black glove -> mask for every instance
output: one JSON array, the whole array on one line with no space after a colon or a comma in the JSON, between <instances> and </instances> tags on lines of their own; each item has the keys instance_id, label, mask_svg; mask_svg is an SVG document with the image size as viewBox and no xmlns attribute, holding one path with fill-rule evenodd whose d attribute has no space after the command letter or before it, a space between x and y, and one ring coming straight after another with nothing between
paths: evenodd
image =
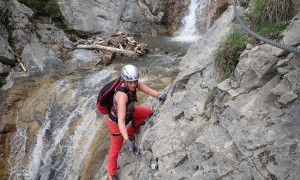
<instances>
[{"instance_id":1,"label":"black glove","mask_svg":"<svg viewBox=\"0 0 300 180\"><path fill-rule=\"evenodd\" d=\"M158 94L156 98L160 101L164 102L166 99L167 95L165 94Z\"/></svg>"},{"instance_id":2,"label":"black glove","mask_svg":"<svg viewBox=\"0 0 300 180\"><path fill-rule=\"evenodd\" d=\"M131 152L132 151L135 155L139 155L139 153L138 149L133 142L128 139L126 140L125 141L125 142L129 148Z\"/></svg>"}]
</instances>

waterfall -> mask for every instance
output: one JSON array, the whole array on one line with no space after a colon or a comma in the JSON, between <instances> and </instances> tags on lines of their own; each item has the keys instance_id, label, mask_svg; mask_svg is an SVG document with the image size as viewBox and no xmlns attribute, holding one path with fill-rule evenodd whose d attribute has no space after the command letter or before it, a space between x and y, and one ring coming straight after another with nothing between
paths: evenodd
<instances>
[{"instance_id":1,"label":"waterfall","mask_svg":"<svg viewBox=\"0 0 300 180\"><path fill-rule=\"evenodd\" d=\"M45 135L46 131L50 126L49 113L50 115L50 109L48 109L47 113L46 111L45 119L40 130L37 135L37 138L35 146L30 158L31 160L25 173L25 179L33 179L35 178L37 174L39 169L39 165L43 157L44 140L43 139Z\"/></svg>"},{"instance_id":2,"label":"waterfall","mask_svg":"<svg viewBox=\"0 0 300 180\"><path fill-rule=\"evenodd\" d=\"M97 98L99 83L103 83L114 71L108 70L104 70L90 75L86 75L78 81L73 81L66 79L57 80L54 84L54 92L56 92L52 97L49 107L45 113L43 118L34 120L41 126L37 131L35 141L35 145L31 148L26 147L26 142L28 139L28 130L18 126L17 132L14 137L11 146L11 150L9 162L11 165L10 175L9 179L13 180L17 179L32 180L38 179L42 180L55 179L78 179L83 168L94 138L100 128L100 124L97 120L97 115L95 109L95 99ZM85 94L93 94L88 96Z\"/></svg>"},{"instance_id":3,"label":"waterfall","mask_svg":"<svg viewBox=\"0 0 300 180\"><path fill-rule=\"evenodd\" d=\"M88 174L91 173L100 173L97 163L99 157L102 164L106 154L100 153L96 150L101 143L107 146L109 142L103 142L99 139L99 134L105 136L102 130L106 130L106 121L100 121L104 116L98 112L95 105L100 88L109 81L112 77L117 75L116 70L129 61L123 59L114 66L108 66L103 69L90 69L77 71L67 74L62 74L47 76L39 81L40 86L32 92L24 102L24 106L16 111L17 115L14 120L17 125L17 131L13 136L10 146L11 151L9 157L8 162L10 166L9 173L9 180L48 180L55 179L60 180L71 179L80 179L83 177L94 176L101 177L101 174ZM135 61L135 65L141 69L141 80L152 84L154 89L161 90L166 87L165 78L173 78L177 71L177 56L151 56L143 59L143 61ZM171 62L174 66L168 67ZM90 166L98 169L89 169ZM157 99L151 98L155 103ZM148 67L151 67L151 71L148 71Z\"/></svg>"},{"instance_id":4,"label":"waterfall","mask_svg":"<svg viewBox=\"0 0 300 180\"><path fill-rule=\"evenodd\" d=\"M22 179L24 171L23 160L25 156L25 149L27 137L26 133L26 129L21 128L17 128L17 131L12 141L12 145L8 162L9 163L11 167L10 172L10 178L8 179Z\"/></svg>"},{"instance_id":5,"label":"waterfall","mask_svg":"<svg viewBox=\"0 0 300 180\"><path fill-rule=\"evenodd\" d=\"M172 38L176 41L182 41L191 42L195 41L199 39L199 32L197 26L197 21L202 21L200 20L204 17L201 17L202 13L203 12L201 12L207 3L205 0L191 0L188 10L188 14L182 19L182 23L183 25L179 30L179 36Z\"/></svg>"}]
</instances>

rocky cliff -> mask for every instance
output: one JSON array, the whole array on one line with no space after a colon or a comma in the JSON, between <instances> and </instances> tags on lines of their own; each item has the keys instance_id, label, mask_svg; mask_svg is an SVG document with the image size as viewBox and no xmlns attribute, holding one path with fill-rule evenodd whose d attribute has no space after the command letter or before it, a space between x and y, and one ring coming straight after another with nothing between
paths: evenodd
<instances>
[{"instance_id":1,"label":"rocky cliff","mask_svg":"<svg viewBox=\"0 0 300 180\"><path fill-rule=\"evenodd\" d=\"M142 157L138 158L131 154L125 146L120 156L119 178L129 179L136 175L140 179L300 179L300 164L299 166L300 152L299 140L300 132L300 106L299 102L300 88L299 78L300 74L300 55L282 53L282 51L267 44L252 45L248 44L246 49L241 55L233 76L221 82L217 80L214 66L215 52L217 48L232 31L241 28L234 21L233 7L229 6L225 12L215 16L216 20L200 40L193 44L180 63L180 71L174 82L169 85L170 89L167 100L159 110L159 114L152 119L152 126L148 126L138 137L141 141ZM1 32L0 40L1 44L0 73L8 75L6 85L2 88L0 96L1 101L0 150L1 162L8 162L13 136L17 134L16 119L20 120L18 126L25 127L28 139L23 146L28 152L38 139L37 134L42 125L34 120L45 117L45 111L34 110L26 104L36 105L45 110L52 100L42 95L48 93L44 89L54 91L51 83L59 79L59 74L40 79L36 78L29 81L21 81L25 77L38 77L45 73L68 67L63 61L73 62L75 68L79 64L84 67L94 62L97 57L93 51L70 52L74 45L63 31L46 22L33 25L30 20L33 14L32 10L15 0L11 0L8 7L2 0L0 4L3 12L10 14L0 26ZM175 32L180 18L187 4L186 2L170 1L124 1L105 1L105 6L99 8L102 4L95 1L70 1L62 1L60 6L66 18L77 29L84 32L105 34L110 31L125 30L136 32L145 32L155 35L163 34L168 31ZM95 145L89 151L89 162L94 162L82 168L81 179L106 179L106 160L100 165L93 161L96 156L101 162L108 144L101 144L96 148L99 139L95 139ZM283 43L289 44L299 37L300 18L298 14L283 34ZM1 179L8 179L11 166L7 163L1 163ZM19 65L12 68L7 66L16 64L16 57L20 57L28 69L23 73ZM60 107L67 101L57 98L59 105L55 111L63 113ZM24 116L20 117L15 113L21 108ZM103 141L107 137L100 133L98 137ZM81 54L85 56L84 62L79 62ZM70 129L70 135L74 130L75 122ZM9 38L15 42L13 47L9 42ZM72 92L66 91L66 96L72 96ZM47 82L40 89L42 80ZM82 100L82 96L72 101ZM62 84L60 89L67 89ZM39 94L39 98L34 97Z\"/></svg>"},{"instance_id":2,"label":"rocky cliff","mask_svg":"<svg viewBox=\"0 0 300 180\"><path fill-rule=\"evenodd\" d=\"M123 178L128 177L142 179L252 179L300 179L300 166L299 162L300 152L299 144L300 128L300 103L299 98L300 56L295 54L280 56L283 51L267 44L255 45L248 44L246 49L242 54L232 77L219 83L214 70L214 53L219 45L238 25L234 23L234 15L232 6L230 6L199 41L192 45L180 64L180 72L173 84L167 100L160 110L158 116L152 119L154 125L147 128L141 137L142 157L136 158L127 150L121 156L119 177ZM300 36L299 32L299 13L292 21L290 25L283 34L283 43L290 44L293 38ZM104 164L101 176L106 173Z\"/></svg>"}]
</instances>

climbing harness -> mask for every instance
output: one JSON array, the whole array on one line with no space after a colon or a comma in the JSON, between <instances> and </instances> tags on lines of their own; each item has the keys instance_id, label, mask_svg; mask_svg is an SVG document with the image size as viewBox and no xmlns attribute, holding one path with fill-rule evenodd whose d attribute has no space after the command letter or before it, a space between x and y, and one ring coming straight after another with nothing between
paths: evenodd
<instances>
[{"instance_id":1,"label":"climbing harness","mask_svg":"<svg viewBox=\"0 0 300 180\"><path fill-rule=\"evenodd\" d=\"M284 50L287 51L292 52L298 54L300 54L300 49L296 47L280 43L273 40L271 40L261 36L254 32L249 29L243 22L241 18L238 14L236 8L236 0L234 2L234 8L235 16L243 28L245 30L251 35L264 42L271 45Z\"/></svg>"},{"instance_id":2,"label":"climbing harness","mask_svg":"<svg viewBox=\"0 0 300 180\"><path fill-rule=\"evenodd\" d=\"M161 101L160 101L158 105L155 109L154 111L154 108L155 104L153 104L152 109L152 113L146 118L142 124L144 126L141 132L139 140L137 143L138 147L138 150L135 163L134 175L134 179L136 178L137 166L139 158L140 156L141 158L141 152L140 152L142 145L143 133L145 132L146 126L147 128L150 121L159 113L159 109L162 105L165 102ZM173 89L175 82L174 80L169 87L164 93L164 94L168 94L171 89Z\"/></svg>"}]
</instances>

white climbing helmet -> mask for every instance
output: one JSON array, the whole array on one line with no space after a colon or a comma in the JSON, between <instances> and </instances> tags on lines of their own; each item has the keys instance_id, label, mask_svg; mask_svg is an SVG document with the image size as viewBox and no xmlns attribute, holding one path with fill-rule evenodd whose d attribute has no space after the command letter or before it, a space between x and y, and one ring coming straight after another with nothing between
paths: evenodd
<instances>
[{"instance_id":1,"label":"white climbing helmet","mask_svg":"<svg viewBox=\"0 0 300 180\"><path fill-rule=\"evenodd\" d=\"M139 72L137 68L133 65L130 64L126 65L122 68L121 73L121 77L124 79L122 80L129 81L134 81L138 80L139 76Z\"/></svg>"}]
</instances>

